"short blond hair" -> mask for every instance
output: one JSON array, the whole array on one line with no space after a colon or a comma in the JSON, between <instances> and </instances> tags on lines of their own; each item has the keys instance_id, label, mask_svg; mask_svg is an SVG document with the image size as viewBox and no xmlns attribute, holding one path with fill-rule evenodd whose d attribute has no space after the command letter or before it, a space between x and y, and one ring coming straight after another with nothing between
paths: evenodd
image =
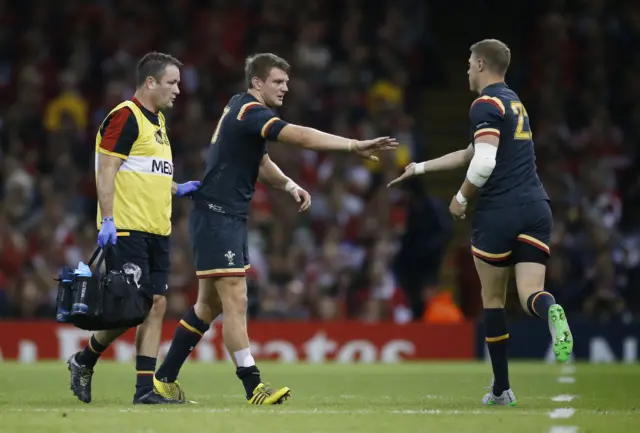
<instances>
[{"instance_id":1,"label":"short blond hair","mask_svg":"<svg viewBox=\"0 0 640 433\"><path fill-rule=\"evenodd\" d=\"M483 60L486 64L488 68L494 72L505 75L510 64L511 56L510 50L506 44L496 39L486 39L472 45L469 50L478 58Z\"/></svg>"}]
</instances>

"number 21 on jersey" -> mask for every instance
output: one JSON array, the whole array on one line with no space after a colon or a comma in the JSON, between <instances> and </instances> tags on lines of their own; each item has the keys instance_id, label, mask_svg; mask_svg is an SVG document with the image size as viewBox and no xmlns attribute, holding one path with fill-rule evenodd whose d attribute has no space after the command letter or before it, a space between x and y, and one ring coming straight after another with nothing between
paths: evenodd
<instances>
[{"instance_id":1,"label":"number 21 on jersey","mask_svg":"<svg viewBox=\"0 0 640 433\"><path fill-rule=\"evenodd\" d=\"M514 138L518 140L532 140L532 133L530 128L529 119L528 115L524 106L520 101L511 101L510 105L513 112L517 117L518 119L516 130L514 134Z\"/></svg>"},{"instance_id":2,"label":"number 21 on jersey","mask_svg":"<svg viewBox=\"0 0 640 433\"><path fill-rule=\"evenodd\" d=\"M218 122L214 133L211 139L211 144L214 144L217 140L221 127L223 120L230 110L230 108L229 107L225 107L221 116Z\"/></svg>"}]
</instances>

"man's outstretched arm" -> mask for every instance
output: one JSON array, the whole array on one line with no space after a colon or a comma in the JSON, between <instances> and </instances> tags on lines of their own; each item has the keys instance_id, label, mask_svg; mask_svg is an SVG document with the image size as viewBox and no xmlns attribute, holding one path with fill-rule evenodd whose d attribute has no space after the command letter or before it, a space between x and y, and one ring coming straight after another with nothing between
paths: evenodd
<instances>
[{"instance_id":1,"label":"man's outstretched arm","mask_svg":"<svg viewBox=\"0 0 640 433\"><path fill-rule=\"evenodd\" d=\"M279 118L265 106L255 103L238 113L237 118L242 124L247 132L261 135L264 139L295 145L307 149L317 151L330 151L353 152L364 158L377 161L376 152L383 151L395 150L399 144L394 138L386 137L380 137L375 139L362 141L347 138L323 132L316 129L288 123Z\"/></svg>"},{"instance_id":2,"label":"man's outstretched arm","mask_svg":"<svg viewBox=\"0 0 640 433\"><path fill-rule=\"evenodd\" d=\"M468 166L474 155L474 148L471 143L467 148L447 154L435 159L417 163L411 163L405 167L405 172L400 176L390 182L387 186L389 187L406 179L413 176L423 174L429 172L433 172L451 170L463 167Z\"/></svg>"}]
</instances>

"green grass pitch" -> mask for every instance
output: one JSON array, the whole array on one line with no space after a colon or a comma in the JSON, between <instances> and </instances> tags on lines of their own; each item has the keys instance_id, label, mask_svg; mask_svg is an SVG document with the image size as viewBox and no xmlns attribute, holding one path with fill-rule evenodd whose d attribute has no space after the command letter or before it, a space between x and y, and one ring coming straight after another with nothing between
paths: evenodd
<instances>
[{"instance_id":1,"label":"green grass pitch","mask_svg":"<svg viewBox=\"0 0 640 433\"><path fill-rule=\"evenodd\" d=\"M281 432L327 433L332 432L364 433L397 431L401 432L456 433L502 431L520 433L619 433L640 431L640 365L578 364L568 367L538 363L512 363L510 367L512 386L518 400L518 407L484 407L480 402L491 376L489 365L484 363L410 363L389 365L339 364L288 364L259 363L264 379L275 385L288 385L292 390L292 398L283 405L258 407L248 405L243 398L243 389L230 364L187 363L180 378L188 397L198 402L192 405L143 407L131 405L136 373L132 365L101 362L97 367L93 385L93 401L89 404L78 402L68 389L68 374L64 361L25 365L0 362L0 432L120 433Z\"/></svg>"}]
</instances>

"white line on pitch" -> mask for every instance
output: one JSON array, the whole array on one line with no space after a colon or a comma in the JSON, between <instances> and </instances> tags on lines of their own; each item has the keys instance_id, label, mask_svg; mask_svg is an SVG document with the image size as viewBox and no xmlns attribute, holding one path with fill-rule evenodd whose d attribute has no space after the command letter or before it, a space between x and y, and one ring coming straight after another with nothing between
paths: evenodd
<instances>
[{"instance_id":1,"label":"white line on pitch","mask_svg":"<svg viewBox=\"0 0 640 433\"><path fill-rule=\"evenodd\" d=\"M575 412L575 409L571 408L560 408L548 413L551 419L565 419L569 418L573 416Z\"/></svg>"},{"instance_id":2,"label":"white line on pitch","mask_svg":"<svg viewBox=\"0 0 640 433\"><path fill-rule=\"evenodd\" d=\"M243 407L237 408L191 408L183 406L182 407L162 408L158 408L154 413L160 412L165 413L231 413L254 414L279 414L302 415L315 415L338 414L350 415L367 414L378 414L383 413L393 415L482 415L495 416L495 410L452 410L430 409L402 410L379 410L365 409L353 410L343 409L322 409L318 408L302 409L284 409L268 408L244 409ZM114 412L127 413L149 413L145 410L136 408L110 408L106 407L84 408L42 408L10 408L5 412L19 412L23 413L40 412L91 412L110 413ZM518 415L541 415L547 412L532 410L530 411L518 411Z\"/></svg>"},{"instance_id":3,"label":"white line on pitch","mask_svg":"<svg viewBox=\"0 0 640 433\"><path fill-rule=\"evenodd\" d=\"M429 409L421 409L417 410L395 410L388 412L392 414L407 415L446 415L450 414L455 415L479 415L495 413L494 411L488 410L451 410Z\"/></svg>"},{"instance_id":4,"label":"white line on pitch","mask_svg":"<svg viewBox=\"0 0 640 433\"><path fill-rule=\"evenodd\" d=\"M561 376L556 380L560 383L575 383L575 377L571 376Z\"/></svg>"},{"instance_id":5,"label":"white line on pitch","mask_svg":"<svg viewBox=\"0 0 640 433\"><path fill-rule=\"evenodd\" d=\"M562 366L561 371L562 374L574 374L576 370L576 369L575 365L564 365L566 366Z\"/></svg>"},{"instance_id":6,"label":"white line on pitch","mask_svg":"<svg viewBox=\"0 0 640 433\"><path fill-rule=\"evenodd\" d=\"M558 395L551 398L552 401L557 402L570 402L576 397L575 395L565 394L560 394L562 395Z\"/></svg>"},{"instance_id":7,"label":"white line on pitch","mask_svg":"<svg viewBox=\"0 0 640 433\"><path fill-rule=\"evenodd\" d=\"M172 408L151 408L153 413L238 413L249 415L273 414L308 415L342 414L346 415L373 414L406 415L479 415L495 416L495 410L443 410L437 409L393 410L383 410L363 409L359 410L314 408L304 409L247 408L243 405L236 407L205 408L207 407L192 408L188 405L172 405ZM62 408L58 407L6 408L2 413L34 413L38 412L67 413L83 412L90 413L117 413L146 414L152 411L145 408L101 407L96 407L90 408L80 408L74 407ZM551 412L544 410L517 410L517 415L534 416L545 415L554 418L569 413L574 414L576 410L572 408L564 408ZM629 415L634 412L627 410L595 410L581 409L580 413L602 416L614 416Z\"/></svg>"},{"instance_id":8,"label":"white line on pitch","mask_svg":"<svg viewBox=\"0 0 640 433\"><path fill-rule=\"evenodd\" d=\"M576 426L552 426L550 430L549 429L549 433L577 433L578 431L578 427Z\"/></svg>"}]
</instances>

